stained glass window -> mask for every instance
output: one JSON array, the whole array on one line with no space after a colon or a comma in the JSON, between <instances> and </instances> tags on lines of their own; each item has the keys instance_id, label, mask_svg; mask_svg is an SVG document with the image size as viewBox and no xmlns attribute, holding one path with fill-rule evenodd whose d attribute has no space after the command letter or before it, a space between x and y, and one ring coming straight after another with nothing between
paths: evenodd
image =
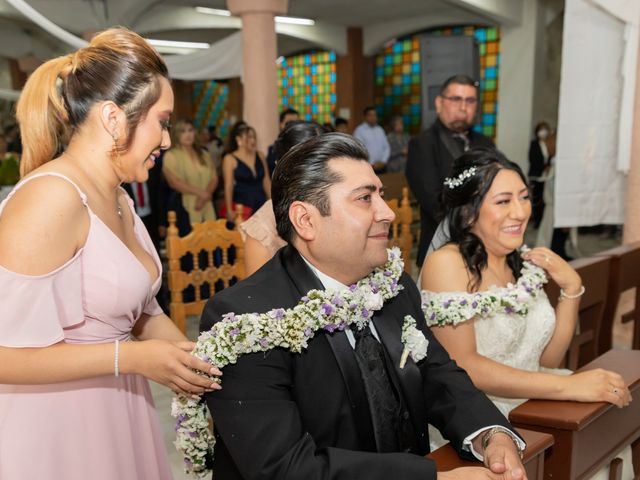
<instances>
[{"instance_id":1,"label":"stained glass window","mask_svg":"<svg viewBox=\"0 0 640 480\"><path fill-rule=\"evenodd\" d=\"M195 81L193 88L193 99L195 110L195 117L194 121L196 128L200 129L209 126L215 126L217 133L220 138L225 138L228 132L229 126L228 112L226 106L229 94L229 88L227 83L209 80L207 81Z\"/></svg>"},{"instance_id":2,"label":"stained glass window","mask_svg":"<svg viewBox=\"0 0 640 480\"><path fill-rule=\"evenodd\" d=\"M420 34L398 40L389 46L376 56L375 79L375 104L381 119L387 121L392 115L402 115L405 123L411 133L416 133L420 130L421 120L420 50L419 43ZM475 36L479 46L480 62L480 102L478 114L478 123L473 129L495 139L498 107L498 84L500 60L499 28L491 27L459 26L436 29L427 32L432 35L464 35Z\"/></svg>"},{"instance_id":3,"label":"stained glass window","mask_svg":"<svg viewBox=\"0 0 640 480\"><path fill-rule=\"evenodd\" d=\"M335 52L321 51L291 56L284 59L279 63L278 72L279 107L280 111L290 108L297 110L303 120L311 120L321 123L331 122L336 103L336 57Z\"/></svg>"}]
</instances>

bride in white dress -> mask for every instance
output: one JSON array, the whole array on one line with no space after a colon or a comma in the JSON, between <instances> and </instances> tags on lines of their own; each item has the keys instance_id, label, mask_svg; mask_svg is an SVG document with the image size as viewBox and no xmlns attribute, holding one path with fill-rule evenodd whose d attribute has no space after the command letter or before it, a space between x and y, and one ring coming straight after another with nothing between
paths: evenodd
<instances>
[{"instance_id":1,"label":"bride in white dress","mask_svg":"<svg viewBox=\"0 0 640 480\"><path fill-rule=\"evenodd\" d=\"M506 416L514 407L530 398L591 402L604 401L623 407L630 402L630 393L622 377L616 373L599 369L578 373L557 369L564 357L575 331L580 296L584 293L580 277L570 265L547 248L523 248L524 234L531 212L531 204L525 178L519 167L495 150L478 149L467 152L454 163L453 176L445 181L442 198L449 230L448 242L426 258L420 277L424 314L436 337L460 366L466 370L476 386L488 395ZM561 288L560 300L554 312L543 289L548 274ZM631 472L624 472L624 478L632 478Z\"/></svg>"}]
</instances>

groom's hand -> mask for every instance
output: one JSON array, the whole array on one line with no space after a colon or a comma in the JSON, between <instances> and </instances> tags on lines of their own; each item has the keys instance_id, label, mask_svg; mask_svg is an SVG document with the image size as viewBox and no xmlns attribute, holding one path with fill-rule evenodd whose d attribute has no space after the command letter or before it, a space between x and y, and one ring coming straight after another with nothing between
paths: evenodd
<instances>
[{"instance_id":1,"label":"groom's hand","mask_svg":"<svg viewBox=\"0 0 640 480\"><path fill-rule=\"evenodd\" d=\"M437 480L522 480L522 476L518 477L514 476L513 472L495 473L484 467L462 467L450 471L437 473Z\"/></svg>"},{"instance_id":2,"label":"groom's hand","mask_svg":"<svg viewBox=\"0 0 640 480\"><path fill-rule=\"evenodd\" d=\"M526 474L517 449L511 437L504 433L495 433L484 451L484 463L494 474L511 474L507 477L516 480L527 480Z\"/></svg>"}]
</instances>

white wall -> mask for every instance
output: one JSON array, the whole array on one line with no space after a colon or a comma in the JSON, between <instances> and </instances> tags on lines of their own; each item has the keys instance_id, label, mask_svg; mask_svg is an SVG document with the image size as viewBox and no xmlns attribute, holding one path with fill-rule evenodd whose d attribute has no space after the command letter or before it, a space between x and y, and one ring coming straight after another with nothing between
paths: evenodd
<instances>
[{"instance_id":1,"label":"white wall","mask_svg":"<svg viewBox=\"0 0 640 480\"><path fill-rule=\"evenodd\" d=\"M499 84L497 126L497 146L511 159L526 169L528 168L528 150L533 124L533 106L537 51L541 36L539 31L543 25L542 18L544 7L535 0L523 0L522 25L501 27L501 61L499 77Z\"/></svg>"}]
</instances>

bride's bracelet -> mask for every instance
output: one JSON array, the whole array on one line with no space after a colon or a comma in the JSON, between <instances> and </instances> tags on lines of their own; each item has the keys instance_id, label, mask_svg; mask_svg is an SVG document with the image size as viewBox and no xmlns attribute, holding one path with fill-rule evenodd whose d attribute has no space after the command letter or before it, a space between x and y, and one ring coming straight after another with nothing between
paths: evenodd
<instances>
[{"instance_id":1,"label":"bride's bracelet","mask_svg":"<svg viewBox=\"0 0 640 480\"><path fill-rule=\"evenodd\" d=\"M572 295L568 294L562 289L560 289L560 293L559 300L560 301L564 299L576 299L580 297L584 294L586 290L583 284L580 289L577 293Z\"/></svg>"}]
</instances>

